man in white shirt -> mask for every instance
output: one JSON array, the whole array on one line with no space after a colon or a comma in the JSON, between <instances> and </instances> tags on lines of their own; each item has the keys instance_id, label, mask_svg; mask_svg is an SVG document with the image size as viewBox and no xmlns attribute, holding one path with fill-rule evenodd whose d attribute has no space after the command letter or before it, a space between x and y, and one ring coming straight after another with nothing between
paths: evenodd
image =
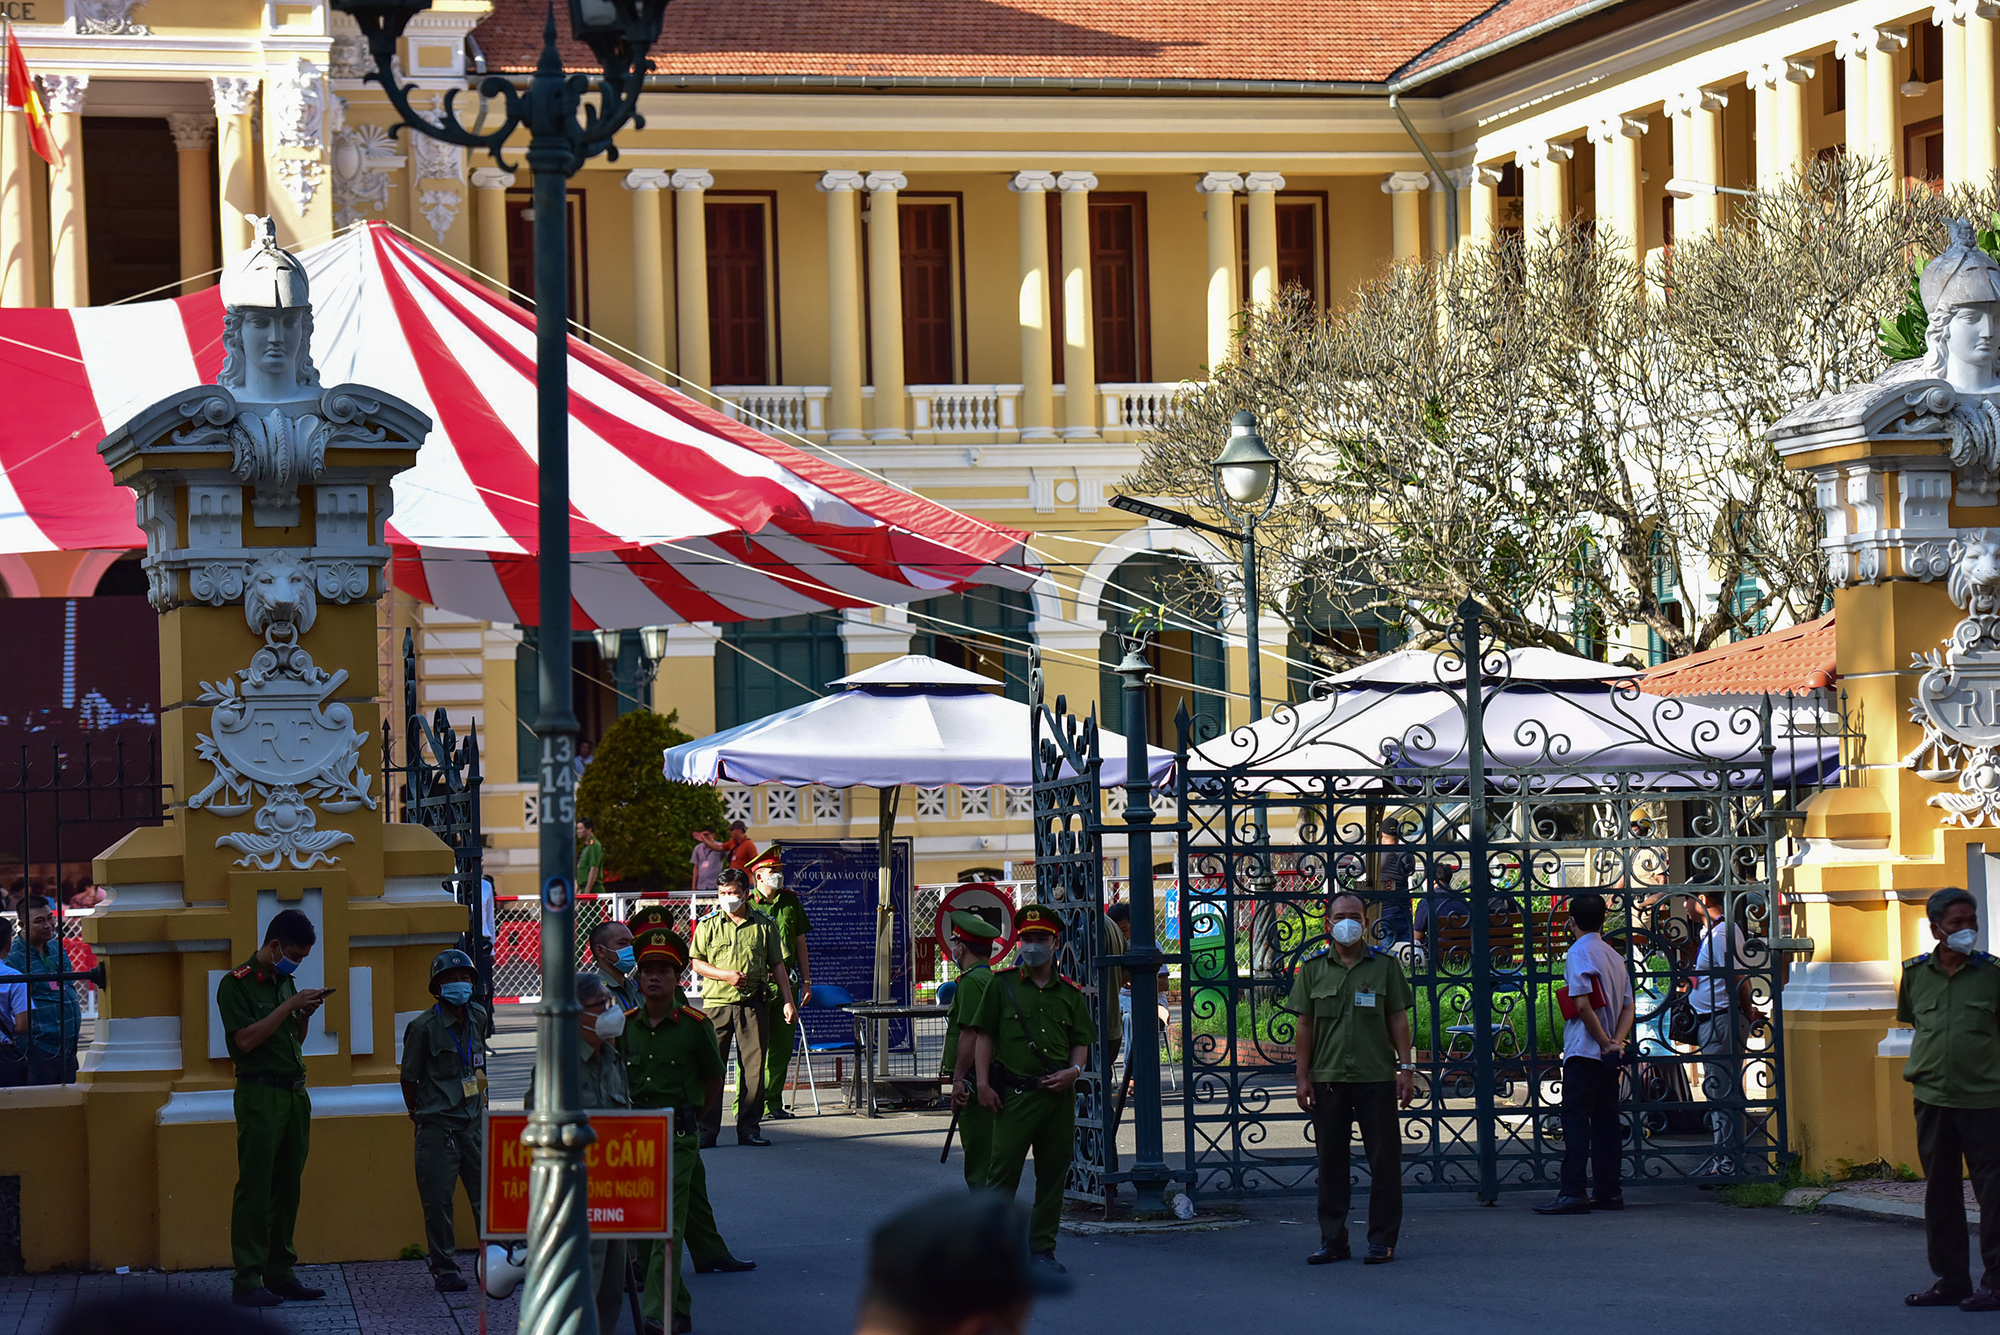
<instances>
[{"instance_id":1,"label":"man in white shirt","mask_svg":"<svg viewBox=\"0 0 2000 1335\"><path fill-rule=\"evenodd\" d=\"M1622 1209L1621 1163L1622 1141L1619 1112L1619 1077L1625 1042L1634 1021L1635 997L1626 961L1601 936L1607 910L1603 897L1581 893L1570 900L1570 920L1577 937L1565 959L1564 1051L1561 1123L1565 1142L1558 1196L1535 1210L1543 1215L1587 1214L1593 1209ZM1586 1169L1594 1180L1595 1194L1586 1193Z\"/></svg>"},{"instance_id":2,"label":"man in white shirt","mask_svg":"<svg viewBox=\"0 0 2000 1335\"><path fill-rule=\"evenodd\" d=\"M1719 891L1704 891L1700 897L1705 925L1697 952L1689 1000L1698 1020L1697 1041L1704 1057L1702 1087L1704 1098L1715 1103L1739 1097L1743 1066L1741 1056L1754 1017L1737 1022L1737 994L1745 980L1745 941L1740 929L1726 920L1724 894ZM1716 1145L1740 1141L1742 1116L1734 1111L1708 1114ZM1720 1172L1721 1164L1711 1159L1709 1169Z\"/></svg>"}]
</instances>

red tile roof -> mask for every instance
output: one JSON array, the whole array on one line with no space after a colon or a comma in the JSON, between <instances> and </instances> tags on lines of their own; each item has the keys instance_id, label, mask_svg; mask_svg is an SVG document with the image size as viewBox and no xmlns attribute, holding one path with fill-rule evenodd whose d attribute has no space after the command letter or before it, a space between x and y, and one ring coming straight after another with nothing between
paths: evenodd
<instances>
[{"instance_id":1,"label":"red tile roof","mask_svg":"<svg viewBox=\"0 0 2000 1335\"><path fill-rule=\"evenodd\" d=\"M658 74L852 77L1039 78L1382 82L1496 5L1490 0L1054 0L673 0L653 56ZM536 61L547 0L496 0L494 12L474 31L492 72L529 70ZM596 69L588 50L564 38L563 51L568 69ZM558 13L558 29L567 34L567 14Z\"/></svg>"},{"instance_id":2,"label":"red tile roof","mask_svg":"<svg viewBox=\"0 0 2000 1335\"><path fill-rule=\"evenodd\" d=\"M1806 691L1831 684L1836 676L1834 615L1830 614L1812 622L1797 625L1664 663L1635 679L1645 692L1665 696L1741 695Z\"/></svg>"},{"instance_id":3,"label":"red tile roof","mask_svg":"<svg viewBox=\"0 0 2000 1335\"><path fill-rule=\"evenodd\" d=\"M1424 72L1455 58L1515 35L1534 25L1584 7L1588 0L1499 0L1431 48L1420 54L1398 71L1404 78Z\"/></svg>"}]
</instances>

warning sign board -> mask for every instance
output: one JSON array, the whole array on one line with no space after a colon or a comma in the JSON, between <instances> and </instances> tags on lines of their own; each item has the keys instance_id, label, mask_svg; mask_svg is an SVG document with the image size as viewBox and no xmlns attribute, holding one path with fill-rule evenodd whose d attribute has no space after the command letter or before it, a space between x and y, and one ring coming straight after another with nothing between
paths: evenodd
<instances>
[{"instance_id":1,"label":"warning sign board","mask_svg":"<svg viewBox=\"0 0 2000 1335\"><path fill-rule=\"evenodd\" d=\"M1000 931L1000 938L995 942L992 959L997 963L1013 939L1014 905L1007 889L994 883L968 883L956 887L941 899L936 916L936 933L941 951L948 951L950 936L949 915L955 911L969 911L984 919Z\"/></svg>"},{"instance_id":2,"label":"warning sign board","mask_svg":"<svg viewBox=\"0 0 2000 1335\"><path fill-rule=\"evenodd\" d=\"M671 1114L669 1110L592 1110L588 1116L597 1141L586 1150L589 1226L593 1235L633 1238L668 1238L671 1234ZM529 1114L489 1112L486 1117L485 1166L482 1239L497 1240L525 1237L528 1232L531 1149L520 1142Z\"/></svg>"}]
</instances>

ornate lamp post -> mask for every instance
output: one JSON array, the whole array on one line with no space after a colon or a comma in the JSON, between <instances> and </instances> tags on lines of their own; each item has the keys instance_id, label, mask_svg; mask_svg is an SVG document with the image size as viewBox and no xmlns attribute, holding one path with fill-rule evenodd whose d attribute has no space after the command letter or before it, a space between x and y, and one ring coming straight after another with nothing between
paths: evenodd
<instances>
[{"instance_id":1,"label":"ornate lamp post","mask_svg":"<svg viewBox=\"0 0 2000 1335\"><path fill-rule=\"evenodd\" d=\"M1259 634L1260 607L1257 593L1255 525L1275 508L1277 459L1268 451L1257 431L1256 415L1246 409L1234 415L1229 439L1211 466L1216 477L1216 507L1241 527L1244 599L1248 656L1248 684L1253 722L1261 718L1262 709Z\"/></svg>"},{"instance_id":2,"label":"ornate lamp post","mask_svg":"<svg viewBox=\"0 0 2000 1335\"><path fill-rule=\"evenodd\" d=\"M1127 1054L1128 1078L1133 1082L1135 1153L1129 1176L1140 1209L1164 1209L1172 1175L1164 1158L1158 1039L1155 1029L1158 1006L1157 975L1164 958L1156 939L1152 847L1152 810L1145 725L1145 692L1152 668L1145 658L1146 634L1128 638L1126 655L1114 670L1123 679L1127 770L1125 822L1128 837L1130 932L1124 959L1130 975L1133 1038Z\"/></svg>"},{"instance_id":3,"label":"ornate lamp post","mask_svg":"<svg viewBox=\"0 0 2000 1335\"><path fill-rule=\"evenodd\" d=\"M552 9L545 25L539 62L525 92L498 75L481 82L480 98L500 100L505 116L491 131L460 126L451 90L435 123L415 113L392 65L403 29L431 0L332 0L333 7L357 20L377 68L368 78L381 85L405 128L461 147L488 150L500 166L509 137L524 126L530 135L526 156L534 180L534 290L537 318L539 506L540 708L534 727L540 743L540 820L542 1000L537 1009L536 1108L524 1137L532 1152L528 1271L519 1328L530 1335L595 1335L594 1306L590 1300L584 1152L595 1137L578 1105L579 1059L574 985L575 731L569 659L570 558L566 314L568 307L567 180L593 155L617 156L613 135L627 124L643 126L637 110L652 47L661 30L666 0L568 0L572 34L595 54L601 67L595 103L586 103L590 77L564 73Z\"/></svg>"}]
</instances>

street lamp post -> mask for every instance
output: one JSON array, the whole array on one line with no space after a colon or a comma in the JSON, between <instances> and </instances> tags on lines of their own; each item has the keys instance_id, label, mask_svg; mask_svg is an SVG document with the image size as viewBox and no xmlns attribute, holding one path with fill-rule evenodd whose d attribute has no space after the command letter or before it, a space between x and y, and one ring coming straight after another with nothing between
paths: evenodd
<instances>
[{"instance_id":1,"label":"street lamp post","mask_svg":"<svg viewBox=\"0 0 2000 1335\"><path fill-rule=\"evenodd\" d=\"M507 140L521 127L530 133L526 156L533 178L539 489L539 710L534 726L540 744L540 830L542 1000L538 1005L535 1107L523 1138L531 1150L528 1268L518 1328L526 1335L596 1335L589 1279L585 1152L595 1137L579 1104L578 1006L574 995L575 721L570 660L570 578L567 340L568 282L567 180L593 155L618 156L612 136L626 125L643 126L637 106L650 65L647 53L660 34L666 0L568 0L572 33L596 55L601 71L595 104L586 104L590 76L564 72L552 8L546 20L538 65L525 91L499 75L480 83L480 99L499 99L505 115L493 130L463 128L453 107L459 90L449 91L435 122L414 112L392 65L403 29L431 0L330 0L334 8L353 17L366 38L376 71L366 76L382 87L405 128L460 147L489 151L504 169Z\"/></svg>"},{"instance_id":2,"label":"street lamp post","mask_svg":"<svg viewBox=\"0 0 2000 1335\"><path fill-rule=\"evenodd\" d=\"M1228 441L1212 465L1216 483L1215 496L1217 507L1241 528L1243 583L1248 659L1247 681L1252 723L1262 718L1261 671L1259 636L1260 602L1257 590L1255 525L1275 507L1277 462L1258 434L1255 414L1245 409L1234 416Z\"/></svg>"},{"instance_id":3,"label":"street lamp post","mask_svg":"<svg viewBox=\"0 0 2000 1335\"><path fill-rule=\"evenodd\" d=\"M1131 986L1132 1041L1126 1057L1129 1078L1133 1085L1135 1153L1129 1176L1140 1209L1167 1209L1166 1191L1173 1177L1164 1159L1158 1040L1155 1029L1158 1011L1158 973L1164 957L1157 944L1152 856L1152 806L1145 723L1145 691L1151 668L1144 655L1146 636L1142 634L1127 640L1127 652L1115 671L1123 680L1127 771L1125 821L1128 840L1130 933L1124 956Z\"/></svg>"}]
</instances>

